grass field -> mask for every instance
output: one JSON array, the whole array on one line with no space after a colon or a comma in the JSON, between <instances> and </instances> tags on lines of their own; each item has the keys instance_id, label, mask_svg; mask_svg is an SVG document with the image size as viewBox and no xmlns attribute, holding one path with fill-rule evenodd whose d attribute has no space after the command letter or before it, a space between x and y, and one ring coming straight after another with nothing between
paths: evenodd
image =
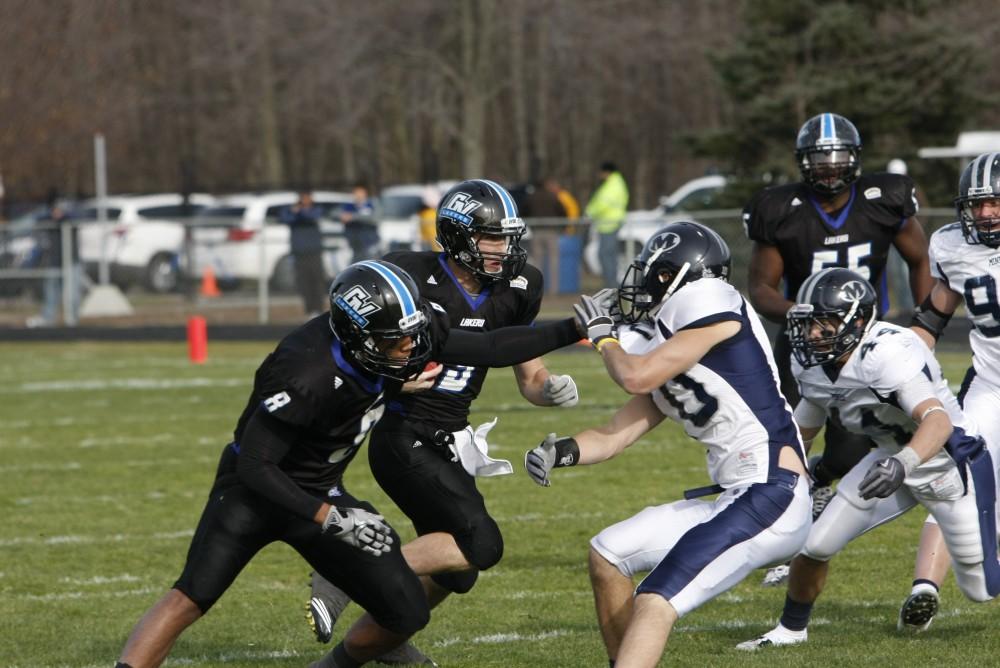
<instances>
[{"instance_id":1,"label":"grass field","mask_svg":"<svg viewBox=\"0 0 1000 668\"><path fill-rule=\"evenodd\" d=\"M5 344L0 351L0 499L4 512L0 543L0 666L111 666L135 621L178 576L219 457L245 401L255 368L271 346L262 344L212 344L209 364L189 366L182 344ZM505 558L467 595L444 602L414 642L444 666L606 666L606 659L596 625L586 569L587 541L596 531L649 505L677 499L685 488L707 484L702 448L666 423L615 460L599 466L556 471L552 488L537 488L522 471L522 453L550 431L566 434L606 419L624 399L593 354L576 352L549 355L548 366L576 377L583 401L574 409L538 409L521 401L510 371L494 371L472 417L479 422L500 415L495 435L498 455L515 461L516 475L483 480L480 485L506 537ZM734 644L770 628L780 613L785 590L759 587L761 572L680 621L661 664L665 666L983 666L998 665L1000 612L996 604L977 605L964 600L950 575L943 589L943 610L929 632L919 637L899 637L894 618L908 591L922 511L918 510L854 542L833 563L827 588L815 609L809 644L746 655L733 649ZM179 641L167 666L304 666L326 650L314 641L303 619L308 567L289 547L277 544L260 553L217 606ZM355 495L372 501L406 539L414 534L403 517L373 483L362 455L348 471L347 484ZM942 356L952 383L960 381L968 356L955 353ZM353 605L337 629L342 630L359 613Z\"/></svg>"}]
</instances>

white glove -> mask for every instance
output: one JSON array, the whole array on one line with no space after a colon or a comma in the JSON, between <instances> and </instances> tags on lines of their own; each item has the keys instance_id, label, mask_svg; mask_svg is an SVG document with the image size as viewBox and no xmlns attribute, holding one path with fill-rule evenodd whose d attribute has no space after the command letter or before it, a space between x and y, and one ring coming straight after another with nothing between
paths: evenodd
<instances>
[{"instance_id":1,"label":"white glove","mask_svg":"<svg viewBox=\"0 0 1000 668\"><path fill-rule=\"evenodd\" d=\"M592 299L600 306L608 311L612 318L616 326L622 324L623 320L621 314L619 298L619 292L617 288L605 288L592 295Z\"/></svg>"},{"instance_id":2,"label":"white glove","mask_svg":"<svg viewBox=\"0 0 1000 668\"><path fill-rule=\"evenodd\" d=\"M322 526L323 533L330 531L334 532L335 537L356 548L361 549L377 557L389 551L394 541L391 535L391 528L384 521L384 517L370 512L361 508L344 508L332 506Z\"/></svg>"},{"instance_id":3,"label":"white glove","mask_svg":"<svg viewBox=\"0 0 1000 668\"><path fill-rule=\"evenodd\" d=\"M574 380L568 375L549 375L544 382L542 390L542 398L554 406L570 407L575 406L579 401L578 391Z\"/></svg>"},{"instance_id":4,"label":"white glove","mask_svg":"<svg viewBox=\"0 0 1000 668\"><path fill-rule=\"evenodd\" d=\"M557 438L556 433L549 433L541 444L525 453L525 468L530 477L538 484L542 486L550 486L549 473L553 468L577 465L580 456L577 442L571 437Z\"/></svg>"}]
</instances>

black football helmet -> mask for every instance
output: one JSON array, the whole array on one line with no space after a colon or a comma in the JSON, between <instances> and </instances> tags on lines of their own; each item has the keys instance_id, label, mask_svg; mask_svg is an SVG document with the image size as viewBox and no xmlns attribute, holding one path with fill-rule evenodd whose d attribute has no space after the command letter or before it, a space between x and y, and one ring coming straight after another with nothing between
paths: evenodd
<instances>
[{"instance_id":1,"label":"black football helmet","mask_svg":"<svg viewBox=\"0 0 1000 668\"><path fill-rule=\"evenodd\" d=\"M796 158L803 181L820 196L831 196L840 193L860 177L862 171L860 158L861 140L856 127L845 117L831 113L823 113L808 120L799 131L796 142Z\"/></svg>"},{"instance_id":2,"label":"black football helmet","mask_svg":"<svg viewBox=\"0 0 1000 668\"><path fill-rule=\"evenodd\" d=\"M619 306L624 322L632 324L650 316L651 311L682 286L702 278L713 277L728 280L731 267L731 253L725 241L714 230L695 222L682 221L669 224L657 231L645 244L640 254L627 269L618 292Z\"/></svg>"},{"instance_id":3,"label":"black football helmet","mask_svg":"<svg viewBox=\"0 0 1000 668\"><path fill-rule=\"evenodd\" d=\"M391 263L380 261L363 261L348 266L334 280L329 291L330 309L330 327L351 360L370 373L405 380L420 372L428 360L432 349L429 329L431 315L427 303L421 301L417 285L406 271ZM412 337L413 347L408 358L398 359L386 354L393 341L407 336Z\"/></svg>"},{"instance_id":4,"label":"black football helmet","mask_svg":"<svg viewBox=\"0 0 1000 668\"><path fill-rule=\"evenodd\" d=\"M794 305L787 314L787 334L794 357L804 368L840 361L856 348L875 320L877 296L870 283L857 273L843 268L826 268L809 276L801 286Z\"/></svg>"},{"instance_id":5,"label":"black football helmet","mask_svg":"<svg viewBox=\"0 0 1000 668\"><path fill-rule=\"evenodd\" d=\"M524 267L527 256L526 251L520 245L520 240L525 232L525 222L519 217L516 204L508 191L495 182L481 179L465 180L451 188L441 199L437 212L437 239L447 254L459 264L487 282L498 280L509 280L517 276ZM507 238L507 248L505 253L482 253L475 238L477 234L500 236ZM493 272L488 269L487 262L500 262L500 267Z\"/></svg>"},{"instance_id":6,"label":"black football helmet","mask_svg":"<svg viewBox=\"0 0 1000 668\"><path fill-rule=\"evenodd\" d=\"M992 207L993 213L982 212L982 205L988 200L996 200L1000 206L1000 153L987 153L979 156L966 166L960 178L958 197L954 200L966 242L970 244L981 244L994 248L1000 246L1000 215L997 211L998 207ZM980 209L978 216L974 209Z\"/></svg>"}]
</instances>

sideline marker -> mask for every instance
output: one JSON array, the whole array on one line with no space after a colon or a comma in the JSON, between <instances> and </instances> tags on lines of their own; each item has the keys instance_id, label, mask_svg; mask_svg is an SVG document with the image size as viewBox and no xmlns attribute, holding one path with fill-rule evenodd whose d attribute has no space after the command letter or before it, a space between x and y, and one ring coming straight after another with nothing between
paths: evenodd
<instances>
[{"instance_id":1,"label":"sideline marker","mask_svg":"<svg viewBox=\"0 0 1000 668\"><path fill-rule=\"evenodd\" d=\"M207 324L205 318L201 316L190 316L187 322L187 337L189 358L192 364L202 364L206 362L207 358Z\"/></svg>"}]
</instances>

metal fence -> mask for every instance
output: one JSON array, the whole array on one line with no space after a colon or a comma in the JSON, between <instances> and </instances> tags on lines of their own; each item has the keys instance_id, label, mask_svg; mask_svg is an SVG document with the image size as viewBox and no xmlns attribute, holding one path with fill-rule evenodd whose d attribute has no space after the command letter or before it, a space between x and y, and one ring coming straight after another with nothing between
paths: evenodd
<instances>
[{"instance_id":1,"label":"metal fence","mask_svg":"<svg viewBox=\"0 0 1000 668\"><path fill-rule=\"evenodd\" d=\"M88 291L98 275L93 246L82 258L88 273L81 272L74 262L74 240L80 236L72 230L101 223L75 221L58 229L49 221L35 221L30 224L0 224L0 299L40 306L51 315L54 298L63 317L43 324L75 325L78 320L79 295ZM226 236L205 236L205 228L189 221L176 223L185 227L182 243L168 251L173 268L182 276L177 286L194 302L203 299L198 290L206 270L212 270L223 289L218 301L237 300L256 304L256 321L263 323L270 321L274 287L282 294L294 294L288 272L289 253L287 235L277 237L267 233L268 226L285 227L276 223L265 223L264 229L247 242L244 250L256 267L238 277L227 275L228 270L213 259L211 244ZM592 261L596 240L586 221L528 218L529 233L525 241L531 262L543 270L551 292L573 293L583 291L595 283L586 277L599 272ZM732 283L745 292L751 245L745 235L739 210L699 211L688 216L715 229L729 244L733 257ZM324 234L326 272L332 277L353 259L341 229ZM904 308L911 306L905 265L897 256L889 261L890 296L894 305ZM955 220L953 209L940 208L923 210L919 215L929 236L936 229ZM108 242L116 233L114 223L105 223L99 244L112 267L111 282L119 282L113 243ZM641 240L631 236L620 241L619 272L623 272L628 263L641 249ZM431 248L427 242L420 239L418 221L414 219L412 244L393 243L394 248ZM61 254L61 263L54 265L48 258ZM52 243L58 243L61 253L52 253ZM134 281L121 287L134 288ZM383 244L377 251L390 250Z\"/></svg>"}]
</instances>

